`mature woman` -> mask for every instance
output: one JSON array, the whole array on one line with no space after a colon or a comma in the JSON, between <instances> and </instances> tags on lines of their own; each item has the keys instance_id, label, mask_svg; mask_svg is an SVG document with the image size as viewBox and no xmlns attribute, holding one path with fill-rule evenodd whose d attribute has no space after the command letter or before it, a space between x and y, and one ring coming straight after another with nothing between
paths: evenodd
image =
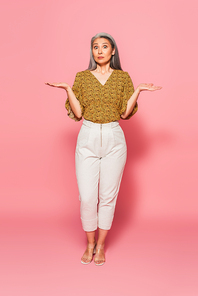
<instances>
[{"instance_id":1,"label":"mature woman","mask_svg":"<svg viewBox=\"0 0 198 296\"><path fill-rule=\"evenodd\" d=\"M105 261L105 255L104 250L105 240L113 220L115 207L126 159L127 148L124 135L118 121L121 119L128 119L137 112L137 99L142 90L154 91L162 88L151 84L142 83L134 90L133 84L128 73L122 70L116 43L112 36L106 33L100 33L91 38L90 61L88 69L77 73L74 84L72 88L66 83L45 83L49 85L65 89L68 97L65 104L69 117L77 121L84 119L78 137L75 156L77 181L79 190L79 197L81 204L80 208L82 225L87 237L87 247L81 259L82 264L87 264L91 262L95 253L94 261L96 265L102 265ZM98 227L98 238L96 242L95 232Z\"/></svg>"}]
</instances>

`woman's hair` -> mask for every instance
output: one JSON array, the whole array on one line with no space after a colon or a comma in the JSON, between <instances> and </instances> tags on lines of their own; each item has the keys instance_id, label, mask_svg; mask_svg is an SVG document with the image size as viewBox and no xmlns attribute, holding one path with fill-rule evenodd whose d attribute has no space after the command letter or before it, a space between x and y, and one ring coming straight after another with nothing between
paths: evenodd
<instances>
[{"instance_id":1,"label":"woman's hair","mask_svg":"<svg viewBox=\"0 0 198 296\"><path fill-rule=\"evenodd\" d=\"M94 59L92 53L93 43L96 38L103 38L108 39L112 47L112 49L115 49L115 53L116 54L112 55L110 62L110 66L113 70L114 69L122 70L121 66L120 61L118 50L116 43L114 39L111 35L110 35L106 33L102 32L97 34L91 39L90 54L90 60L89 65L87 70L94 70L97 68L97 64Z\"/></svg>"}]
</instances>

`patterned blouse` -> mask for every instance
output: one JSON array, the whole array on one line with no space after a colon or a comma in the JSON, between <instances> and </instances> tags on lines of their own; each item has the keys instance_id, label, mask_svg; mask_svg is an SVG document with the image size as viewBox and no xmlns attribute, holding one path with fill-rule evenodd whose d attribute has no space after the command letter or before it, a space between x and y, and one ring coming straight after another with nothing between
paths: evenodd
<instances>
[{"instance_id":1,"label":"patterned blouse","mask_svg":"<svg viewBox=\"0 0 198 296\"><path fill-rule=\"evenodd\" d=\"M91 121L95 123L107 123L119 120L126 109L128 101L132 95L134 91L133 83L128 73L121 70L114 70L109 77L103 86L96 77L89 70L85 70L77 73L72 89L76 97L80 103L82 114L81 118L77 118L72 111L70 105L68 97L66 101L65 106L68 111L68 116L76 121L81 120L84 116L84 119ZM133 110L126 119L128 119L137 112L138 107L137 102Z\"/></svg>"}]
</instances>

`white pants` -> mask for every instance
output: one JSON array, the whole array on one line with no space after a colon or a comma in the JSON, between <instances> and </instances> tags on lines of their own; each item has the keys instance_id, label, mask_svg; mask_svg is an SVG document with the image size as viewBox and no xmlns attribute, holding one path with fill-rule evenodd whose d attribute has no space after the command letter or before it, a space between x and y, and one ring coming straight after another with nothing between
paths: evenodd
<instances>
[{"instance_id":1,"label":"white pants","mask_svg":"<svg viewBox=\"0 0 198 296\"><path fill-rule=\"evenodd\" d=\"M86 231L94 231L98 227L102 229L109 230L111 227L114 215L115 207L126 159L127 149L124 134L118 122L119 121L103 124L94 123L90 121L84 120L78 136L75 156L77 181L79 190L79 197L81 204L81 217L83 229Z\"/></svg>"}]
</instances>

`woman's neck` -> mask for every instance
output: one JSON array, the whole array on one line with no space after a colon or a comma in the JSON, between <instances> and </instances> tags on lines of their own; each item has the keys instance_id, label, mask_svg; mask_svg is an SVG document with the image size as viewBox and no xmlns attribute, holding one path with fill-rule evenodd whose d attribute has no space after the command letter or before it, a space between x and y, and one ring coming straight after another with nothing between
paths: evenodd
<instances>
[{"instance_id":1,"label":"woman's neck","mask_svg":"<svg viewBox=\"0 0 198 296\"><path fill-rule=\"evenodd\" d=\"M98 65L97 63L97 68L93 71L95 72L103 74L110 73L114 70L111 68L110 67L110 63L109 63L105 65Z\"/></svg>"}]
</instances>

